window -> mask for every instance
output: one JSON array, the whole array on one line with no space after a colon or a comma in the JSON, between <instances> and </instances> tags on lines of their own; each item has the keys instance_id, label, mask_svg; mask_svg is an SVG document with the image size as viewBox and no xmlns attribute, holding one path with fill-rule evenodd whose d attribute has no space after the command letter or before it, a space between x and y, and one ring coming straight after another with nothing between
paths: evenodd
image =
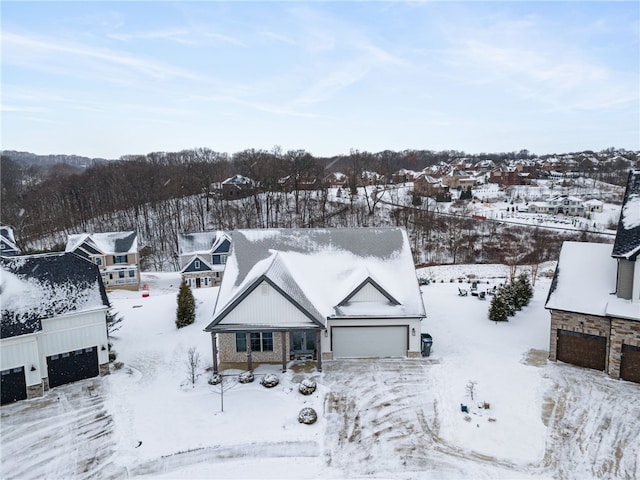
<instances>
[{"instance_id":1,"label":"window","mask_svg":"<svg viewBox=\"0 0 640 480\"><path fill-rule=\"evenodd\" d=\"M273 351L273 336L272 332L252 332L250 335L250 343L252 351L263 351L261 352ZM244 352L247 350L246 345L246 332L236 332L236 352Z\"/></svg>"},{"instance_id":2,"label":"window","mask_svg":"<svg viewBox=\"0 0 640 480\"><path fill-rule=\"evenodd\" d=\"M195 269L199 270L200 268L200 261L198 260L197 259L194 263Z\"/></svg>"},{"instance_id":3,"label":"window","mask_svg":"<svg viewBox=\"0 0 640 480\"><path fill-rule=\"evenodd\" d=\"M122 279L123 278L125 278L125 271L119 271L118 273L118 277Z\"/></svg>"},{"instance_id":4,"label":"window","mask_svg":"<svg viewBox=\"0 0 640 480\"><path fill-rule=\"evenodd\" d=\"M222 264L226 264L227 259L227 255L220 255L220 263Z\"/></svg>"},{"instance_id":5,"label":"window","mask_svg":"<svg viewBox=\"0 0 640 480\"><path fill-rule=\"evenodd\" d=\"M114 264L126 264L127 262L127 255L114 255L113 258Z\"/></svg>"},{"instance_id":6,"label":"window","mask_svg":"<svg viewBox=\"0 0 640 480\"><path fill-rule=\"evenodd\" d=\"M102 265L102 259L99 257L95 257L94 260L97 265L100 266Z\"/></svg>"},{"instance_id":7,"label":"window","mask_svg":"<svg viewBox=\"0 0 640 480\"><path fill-rule=\"evenodd\" d=\"M130 278L134 278L136 275L136 274L135 270L129 270L129 276Z\"/></svg>"}]
</instances>

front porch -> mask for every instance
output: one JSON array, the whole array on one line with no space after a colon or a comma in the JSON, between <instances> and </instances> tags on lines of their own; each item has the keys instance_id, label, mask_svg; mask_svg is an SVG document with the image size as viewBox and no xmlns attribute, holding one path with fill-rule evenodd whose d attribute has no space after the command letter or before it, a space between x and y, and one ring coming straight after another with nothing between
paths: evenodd
<instances>
[{"instance_id":1,"label":"front porch","mask_svg":"<svg viewBox=\"0 0 640 480\"><path fill-rule=\"evenodd\" d=\"M317 328L308 329L293 329L283 330L277 329L233 330L226 328L211 331L213 364L214 373L229 368L241 368L252 372L256 365L267 365L280 364L283 372L287 370L288 363L292 361L313 361L317 370L322 371L321 329Z\"/></svg>"}]
</instances>

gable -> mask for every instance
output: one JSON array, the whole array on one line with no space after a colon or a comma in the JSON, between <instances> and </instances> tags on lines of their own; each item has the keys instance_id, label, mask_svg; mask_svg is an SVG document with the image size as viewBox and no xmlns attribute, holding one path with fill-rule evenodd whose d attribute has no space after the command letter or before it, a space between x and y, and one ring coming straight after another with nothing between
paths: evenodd
<instances>
[{"instance_id":1,"label":"gable","mask_svg":"<svg viewBox=\"0 0 640 480\"><path fill-rule=\"evenodd\" d=\"M359 285L343 300L338 304L341 306L348 304L359 302L370 302L389 303L397 305L400 303L383 289L379 284L369 277Z\"/></svg>"},{"instance_id":2,"label":"gable","mask_svg":"<svg viewBox=\"0 0 640 480\"><path fill-rule=\"evenodd\" d=\"M213 253L218 254L224 253L228 253L231 245L229 239L225 239L214 249Z\"/></svg>"},{"instance_id":3,"label":"gable","mask_svg":"<svg viewBox=\"0 0 640 480\"><path fill-rule=\"evenodd\" d=\"M186 273L206 271L211 271L212 269L211 265L203 258L200 256L196 256L190 260L182 270L182 273Z\"/></svg>"},{"instance_id":4,"label":"gable","mask_svg":"<svg viewBox=\"0 0 640 480\"><path fill-rule=\"evenodd\" d=\"M290 297L269 280L263 277L234 302L225 309L212 324L204 330L210 331L214 326L218 331L226 328L247 328L264 326L270 328L305 328L323 326L320 322L315 319Z\"/></svg>"}]
</instances>

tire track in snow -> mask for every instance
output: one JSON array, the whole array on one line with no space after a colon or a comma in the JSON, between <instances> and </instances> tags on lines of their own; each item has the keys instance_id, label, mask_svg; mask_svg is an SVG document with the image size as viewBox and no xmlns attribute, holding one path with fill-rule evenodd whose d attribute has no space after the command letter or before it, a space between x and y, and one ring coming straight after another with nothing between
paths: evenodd
<instances>
[{"instance_id":1,"label":"tire track in snow","mask_svg":"<svg viewBox=\"0 0 640 480\"><path fill-rule=\"evenodd\" d=\"M70 385L61 386L46 392L44 397L33 399L2 407L2 461L1 470L3 479L18 479L67 478L86 479L99 477L101 472L109 469L112 462L113 443L110 438L113 421L106 411L103 403L104 393L102 379L90 379Z\"/></svg>"}]
</instances>

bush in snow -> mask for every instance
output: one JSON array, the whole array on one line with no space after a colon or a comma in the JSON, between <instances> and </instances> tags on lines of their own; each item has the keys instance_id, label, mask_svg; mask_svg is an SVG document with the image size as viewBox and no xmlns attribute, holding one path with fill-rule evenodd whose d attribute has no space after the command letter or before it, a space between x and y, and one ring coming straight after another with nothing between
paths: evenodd
<instances>
[{"instance_id":1,"label":"bush in snow","mask_svg":"<svg viewBox=\"0 0 640 480\"><path fill-rule=\"evenodd\" d=\"M252 372L250 371L246 371L241 373L238 377L238 382L243 384L250 383L254 381L254 376Z\"/></svg>"},{"instance_id":2,"label":"bush in snow","mask_svg":"<svg viewBox=\"0 0 640 480\"><path fill-rule=\"evenodd\" d=\"M298 417L298 421L305 424L309 425L315 423L317 420L317 414L314 409L309 407L305 407L299 412Z\"/></svg>"},{"instance_id":3,"label":"bush in snow","mask_svg":"<svg viewBox=\"0 0 640 480\"><path fill-rule=\"evenodd\" d=\"M213 374L211 378L208 380L208 384L211 385L217 385L221 383L223 379L222 375L218 374Z\"/></svg>"},{"instance_id":4,"label":"bush in snow","mask_svg":"<svg viewBox=\"0 0 640 480\"><path fill-rule=\"evenodd\" d=\"M278 376L274 374L266 374L263 378L260 384L266 387L269 388L275 387L279 382Z\"/></svg>"},{"instance_id":5,"label":"bush in snow","mask_svg":"<svg viewBox=\"0 0 640 480\"><path fill-rule=\"evenodd\" d=\"M316 388L316 382L312 380L308 379L304 379L300 384L299 387L299 392L303 394L304 395L309 395L315 392Z\"/></svg>"},{"instance_id":6,"label":"bush in snow","mask_svg":"<svg viewBox=\"0 0 640 480\"><path fill-rule=\"evenodd\" d=\"M192 291L183 278L180 287L177 300L176 323L177 328L181 328L194 323L195 319L195 300Z\"/></svg>"}]
</instances>

